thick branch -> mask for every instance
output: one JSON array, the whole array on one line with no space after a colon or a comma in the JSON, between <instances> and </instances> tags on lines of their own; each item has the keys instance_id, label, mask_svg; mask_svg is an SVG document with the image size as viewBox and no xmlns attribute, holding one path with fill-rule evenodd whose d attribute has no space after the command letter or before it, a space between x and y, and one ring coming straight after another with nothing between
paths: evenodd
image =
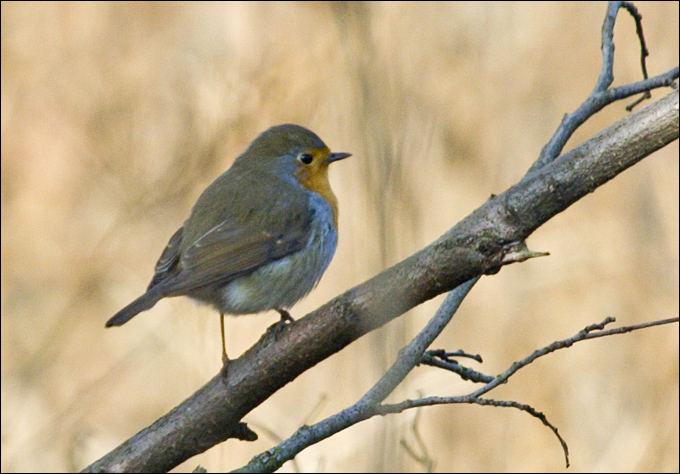
<instances>
[{"instance_id":1,"label":"thick branch","mask_svg":"<svg viewBox=\"0 0 680 474\"><path fill-rule=\"evenodd\" d=\"M491 199L429 246L366 282L337 297L306 317L284 328L275 338L270 330L245 354L230 365L226 381L217 375L194 395L168 414L89 467L87 471L165 471L229 438L247 438L251 434L240 421L245 415L299 375L368 332L385 324L410 309L479 275L497 272L502 265L507 243L523 240L549 219L645 157L678 138L678 91L674 92L622 120L581 145L538 170L502 194Z\"/></svg>"}]
</instances>

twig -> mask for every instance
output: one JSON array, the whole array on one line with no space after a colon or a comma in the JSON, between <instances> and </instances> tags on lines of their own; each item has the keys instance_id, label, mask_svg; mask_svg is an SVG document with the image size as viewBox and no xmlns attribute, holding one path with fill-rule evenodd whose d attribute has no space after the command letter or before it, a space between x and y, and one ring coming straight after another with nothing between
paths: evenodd
<instances>
[{"instance_id":1,"label":"twig","mask_svg":"<svg viewBox=\"0 0 680 474\"><path fill-rule=\"evenodd\" d=\"M678 79L679 71L677 67L661 75L648 79L645 57L649 55L642 31L641 16L633 5L627 2L611 1L608 6L602 29L602 67L596 84L589 96L576 111L565 115L559 127L549 141L543 148L539 157L523 179L527 179L535 171L556 159L561 153L565 144L573 134L586 120L611 103L642 92L648 93L641 100L628 106L629 111L642 100L650 96L649 90L672 85L674 80ZM613 31L618 11L622 8L626 9L635 18L637 31L641 46L641 60L644 80L637 83L609 90L614 78L613 73L614 54Z\"/></svg>"},{"instance_id":2,"label":"twig","mask_svg":"<svg viewBox=\"0 0 680 474\"><path fill-rule=\"evenodd\" d=\"M408 409L434 405L463 403L516 408L525 411L538 418L551 429L558 439L563 449L567 468L569 464L569 456L567 444L558 432L557 428L549 422L544 414L527 405L512 401L501 401L481 398L482 395L507 382L509 378L522 368L541 357L561 349L569 347L578 342L585 340L625 333L645 328L677 322L679 318L673 318L617 328L604 330L605 326L615 321L615 318L606 318L603 322L588 326L572 337L555 342L543 348L537 350L525 358L512 364L506 371L496 377L488 384L469 395L453 397L431 397L409 400L397 404L387 405L382 405L376 409L376 415L383 415L400 413Z\"/></svg>"}]
</instances>

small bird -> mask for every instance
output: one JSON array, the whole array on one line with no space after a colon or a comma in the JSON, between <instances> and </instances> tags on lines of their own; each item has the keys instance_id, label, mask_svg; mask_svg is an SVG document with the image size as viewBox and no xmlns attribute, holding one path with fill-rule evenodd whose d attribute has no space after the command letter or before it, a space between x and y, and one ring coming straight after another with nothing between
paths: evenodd
<instances>
[{"instance_id":1,"label":"small bird","mask_svg":"<svg viewBox=\"0 0 680 474\"><path fill-rule=\"evenodd\" d=\"M350 153L333 153L315 133L298 125L284 124L269 128L255 139L226 172L217 178L198 198L189 217L170 239L155 267L154 275L145 293L107 320L106 327L122 325L139 313L151 309L161 298L185 295L216 308L220 313L224 368L228 363L224 333L224 314L241 315L276 310L281 314L280 324L293 320L287 310L305 296L316 286L331 260L337 247L338 210L337 201L328 181L328 168L330 164L349 157Z\"/></svg>"}]
</instances>

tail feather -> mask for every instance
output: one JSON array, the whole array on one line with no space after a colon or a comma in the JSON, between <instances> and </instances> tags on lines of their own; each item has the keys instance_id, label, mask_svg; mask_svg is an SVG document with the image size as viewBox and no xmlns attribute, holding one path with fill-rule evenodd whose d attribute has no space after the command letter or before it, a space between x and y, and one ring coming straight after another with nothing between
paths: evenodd
<instances>
[{"instance_id":1,"label":"tail feather","mask_svg":"<svg viewBox=\"0 0 680 474\"><path fill-rule=\"evenodd\" d=\"M107 321L105 325L107 327L118 326L122 325L141 312L145 311L153 307L163 296L159 291L153 291L156 289L151 289L128 305L122 309Z\"/></svg>"}]
</instances>

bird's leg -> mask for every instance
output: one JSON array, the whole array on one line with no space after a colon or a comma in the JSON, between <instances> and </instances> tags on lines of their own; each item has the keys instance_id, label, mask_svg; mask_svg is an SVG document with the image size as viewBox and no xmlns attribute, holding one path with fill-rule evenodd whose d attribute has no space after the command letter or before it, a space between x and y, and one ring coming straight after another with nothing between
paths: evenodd
<instances>
[{"instance_id":1,"label":"bird's leg","mask_svg":"<svg viewBox=\"0 0 680 474\"><path fill-rule=\"evenodd\" d=\"M294 318L290 315L288 311L280 309L277 309L281 317L280 321L273 326L274 335L276 339L280 333L288 323L295 322Z\"/></svg>"},{"instance_id":2,"label":"bird's leg","mask_svg":"<svg viewBox=\"0 0 680 474\"><path fill-rule=\"evenodd\" d=\"M291 323L295 321L288 311L279 309L278 312L280 313L281 319L280 323L284 324L287 322Z\"/></svg>"},{"instance_id":3,"label":"bird's leg","mask_svg":"<svg viewBox=\"0 0 680 474\"><path fill-rule=\"evenodd\" d=\"M227 373L227 368L230 362L230 360L226 352L225 336L224 323L224 314L220 313L221 338L222 342L222 358L223 366L221 370L221 374L224 379Z\"/></svg>"}]
</instances>

